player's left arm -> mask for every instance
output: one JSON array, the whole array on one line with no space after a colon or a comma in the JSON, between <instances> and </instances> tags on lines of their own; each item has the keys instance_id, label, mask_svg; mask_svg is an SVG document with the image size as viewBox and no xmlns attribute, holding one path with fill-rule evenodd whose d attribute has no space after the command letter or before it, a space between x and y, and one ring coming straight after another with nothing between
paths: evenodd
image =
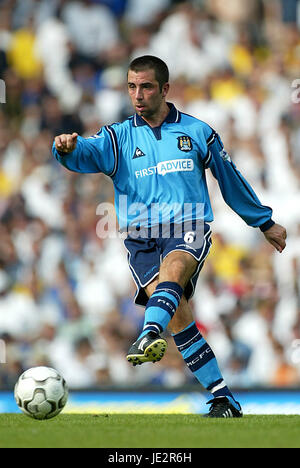
<instances>
[{"instance_id":1,"label":"player's left arm","mask_svg":"<svg viewBox=\"0 0 300 468\"><path fill-rule=\"evenodd\" d=\"M226 203L250 226L255 227L259 227L268 241L281 253L286 245L286 240L287 234L285 228L276 223L272 219L273 212L271 208L262 204L251 186L239 171L224 148L224 146L219 136L216 132L212 131L207 140L207 154L205 162L206 167L210 168L212 173L217 180L223 197Z\"/></svg>"},{"instance_id":2,"label":"player's left arm","mask_svg":"<svg viewBox=\"0 0 300 468\"><path fill-rule=\"evenodd\" d=\"M281 252L285 249L286 245L287 232L285 228L284 227L280 225L275 223L273 226L264 232L264 235L268 242L275 247L277 251Z\"/></svg>"}]
</instances>

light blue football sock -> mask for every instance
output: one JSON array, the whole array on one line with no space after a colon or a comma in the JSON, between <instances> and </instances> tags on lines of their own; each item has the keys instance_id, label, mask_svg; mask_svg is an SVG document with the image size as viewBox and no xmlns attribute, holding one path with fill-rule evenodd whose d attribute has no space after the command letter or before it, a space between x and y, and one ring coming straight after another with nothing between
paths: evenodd
<instances>
[{"instance_id":1,"label":"light blue football sock","mask_svg":"<svg viewBox=\"0 0 300 468\"><path fill-rule=\"evenodd\" d=\"M238 409L241 408L234 398L231 392L225 383L221 373L215 356L211 348L201 334L194 321L190 325L180 332L173 335L174 340L178 349L182 355L188 367L205 389L211 392L214 397L227 397L231 404Z\"/></svg>"},{"instance_id":2,"label":"light blue football sock","mask_svg":"<svg viewBox=\"0 0 300 468\"><path fill-rule=\"evenodd\" d=\"M162 333L167 327L170 321L174 315L180 303L183 292L183 288L178 283L172 282L161 282L147 302L145 313L145 317L143 330L139 337L139 339L151 331L157 334Z\"/></svg>"}]
</instances>

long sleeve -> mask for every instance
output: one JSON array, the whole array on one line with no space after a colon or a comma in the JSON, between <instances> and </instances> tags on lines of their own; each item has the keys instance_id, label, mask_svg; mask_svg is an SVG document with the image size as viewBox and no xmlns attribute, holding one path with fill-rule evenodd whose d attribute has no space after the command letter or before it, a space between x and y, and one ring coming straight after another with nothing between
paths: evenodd
<instances>
[{"instance_id":1,"label":"long sleeve","mask_svg":"<svg viewBox=\"0 0 300 468\"><path fill-rule=\"evenodd\" d=\"M228 154L225 150L219 135L213 130L207 141L207 154L205 162L206 167L210 168L213 175L217 180L224 200L249 226L258 227L263 231L268 229L275 223L272 219L272 208L262 205L254 191L250 185L237 169L235 165Z\"/></svg>"},{"instance_id":2,"label":"long sleeve","mask_svg":"<svg viewBox=\"0 0 300 468\"><path fill-rule=\"evenodd\" d=\"M58 162L71 171L82 173L97 173L102 172L107 175L112 177L116 171L118 159L118 147L116 135L113 128L108 126L102 128L98 134L88 138L78 137L76 149L70 153L59 152L55 147L55 143L53 143L52 150L53 155L57 160Z\"/></svg>"}]
</instances>

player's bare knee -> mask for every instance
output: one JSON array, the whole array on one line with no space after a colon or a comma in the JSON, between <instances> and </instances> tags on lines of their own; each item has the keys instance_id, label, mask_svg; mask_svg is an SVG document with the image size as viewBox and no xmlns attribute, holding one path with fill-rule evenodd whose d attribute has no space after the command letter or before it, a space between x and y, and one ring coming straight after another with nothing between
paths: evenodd
<instances>
[{"instance_id":1,"label":"player's bare knee","mask_svg":"<svg viewBox=\"0 0 300 468\"><path fill-rule=\"evenodd\" d=\"M174 281L179 282L184 274L186 269L186 266L184 262L180 259L173 259L168 263L167 270L166 268L169 278L169 279Z\"/></svg>"},{"instance_id":2,"label":"player's bare knee","mask_svg":"<svg viewBox=\"0 0 300 468\"><path fill-rule=\"evenodd\" d=\"M197 263L195 259L190 255L185 253L179 252L172 252L165 260L162 265L160 275L160 281L173 281L178 283L185 288L186 283L187 283L196 267Z\"/></svg>"}]
</instances>

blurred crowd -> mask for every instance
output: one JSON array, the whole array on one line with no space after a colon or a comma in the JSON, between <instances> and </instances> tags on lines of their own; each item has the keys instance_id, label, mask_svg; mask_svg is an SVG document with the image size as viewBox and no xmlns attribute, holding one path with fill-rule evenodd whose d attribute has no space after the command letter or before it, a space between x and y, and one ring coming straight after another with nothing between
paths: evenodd
<instances>
[{"instance_id":1,"label":"blurred crowd","mask_svg":"<svg viewBox=\"0 0 300 468\"><path fill-rule=\"evenodd\" d=\"M60 166L50 154L54 135L75 131L84 136L94 135L102 125L125 119L132 114L126 91L126 72L130 59L148 53L162 57L169 65L172 83L169 99L181 110L209 123L221 136L232 159L254 188L263 203L274 208L274 220L288 228L288 244L283 254L276 253L258 229L249 228L225 205L215 180L207 173L214 214L212 251L200 276L192 304L198 326L214 349L228 385L241 388L264 387L294 387L300 384L300 27L300 8L298 0L196 0L192 1L152 0L0 0L0 77L6 84L5 102L0 103L0 340L6 344L5 364L0 364L0 388L11 388L22 371L32 366L47 365L61 371L71 388L91 388L160 385L174 388L194 382L167 331L169 347L165 358L154 366L149 364L133 369L125 359L127 348L138 335L143 323L143 309L133 304L135 286L131 277L122 240L117 237L102 239L97 236L97 206L103 202L113 202L112 182L105 175L80 175L69 172Z\"/></svg>"}]
</instances>

